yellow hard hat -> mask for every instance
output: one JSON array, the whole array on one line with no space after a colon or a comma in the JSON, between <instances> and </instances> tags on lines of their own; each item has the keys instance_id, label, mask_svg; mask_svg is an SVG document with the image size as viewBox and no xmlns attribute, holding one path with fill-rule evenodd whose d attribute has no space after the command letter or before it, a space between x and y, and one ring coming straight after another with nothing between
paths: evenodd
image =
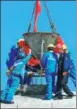
<instances>
[{"instance_id":1,"label":"yellow hard hat","mask_svg":"<svg viewBox=\"0 0 77 109\"><path fill-rule=\"evenodd\" d=\"M62 46L63 50L66 50L67 48L65 44Z\"/></svg>"},{"instance_id":2,"label":"yellow hard hat","mask_svg":"<svg viewBox=\"0 0 77 109\"><path fill-rule=\"evenodd\" d=\"M56 47L52 44L49 44L47 48L51 47L53 48Z\"/></svg>"}]
</instances>

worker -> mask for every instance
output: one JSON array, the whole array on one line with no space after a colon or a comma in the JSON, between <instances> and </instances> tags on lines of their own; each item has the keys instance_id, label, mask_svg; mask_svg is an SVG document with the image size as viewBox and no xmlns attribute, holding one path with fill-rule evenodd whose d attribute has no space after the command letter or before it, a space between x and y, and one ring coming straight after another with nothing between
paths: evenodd
<instances>
[{"instance_id":1,"label":"worker","mask_svg":"<svg viewBox=\"0 0 77 109\"><path fill-rule=\"evenodd\" d=\"M27 57L23 51L24 48L22 48L18 45L20 44L17 44L20 49L20 51L19 55L21 55L21 58L16 57L18 58L14 63L12 67L11 65L11 67L7 72L8 76L8 80L6 89L2 91L0 101L4 103L9 103L7 104L14 103L12 101L17 88L18 88L20 82L22 79L22 83L24 79L25 68L25 64L27 64L27 63L31 57L31 50L29 50L29 55L28 53ZM26 72L27 74L27 71Z\"/></svg>"},{"instance_id":2,"label":"worker","mask_svg":"<svg viewBox=\"0 0 77 109\"><path fill-rule=\"evenodd\" d=\"M53 52L54 48L54 45L53 44L49 44L47 48L48 51L45 53L44 54L42 57L41 62L41 66L42 64L43 69L45 69L45 73L46 83L47 84L46 87L46 94L44 98L44 99L48 100L52 99L52 87L55 87L53 86L52 86L52 82L53 78L55 81L55 74L57 67L57 57L55 53ZM54 74L54 78L53 77Z\"/></svg>"},{"instance_id":3,"label":"worker","mask_svg":"<svg viewBox=\"0 0 77 109\"><path fill-rule=\"evenodd\" d=\"M71 57L70 55L70 65L69 72L68 72L71 79L76 89L76 70L75 65L72 58Z\"/></svg>"},{"instance_id":4,"label":"worker","mask_svg":"<svg viewBox=\"0 0 77 109\"><path fill-rule=\"evenodd\" d=\"M68 72L69 76L72 80L74 84L75 88L76 86L76 71L74 63L72 58L70 54L67 50L67 49L66 45L63 45L64 52L68 54L69 58L69 68Z\"/></svg>"},{"instance_id":5,"label":"worker","mask_svg":"<svg viewBox=\"0 0 77 109\"><path fill-rule=\"evenodd\" d=\"M32 79L31 78L34 73L32 72L39 72L37 71L41 69L40 65L40 61L37 59L36 58L33 53L33 51L30 59L26 65L25 64L25 69L30 72L30 75L27 76L27 74L24 75L24 84L26 84L30 85ZM28 43L27 45L27 42L22 38L20 39L19 39L18 43L20 47L20 48L24 47L24 50L23 50L26 55L28 55L30 47Z\"/></svg>"},{"instance_id":6,"label":"worker","mask_svg":"<svg viewBox=\"0 0 77 109\"><path fill-rule=\"evenodd\" d=\"M73 94L67 85L68 81L68 76L69 78L68 74L69 66L70 62L69 55L66 51L66 45L62 44L64 45L59 46L59 55L58 68L58 75L56 87L57 87L56 90L56 94L54 98L55 99L63 99L62 90L62 88L67 95L67 97L71 98L72 96L73 98Z\"/></svg>"},{"instance_id":7,"label":"worker","mask_svg":"<svg viewBox=\"0 0 77 109\"><path fill-rule=\"evenodd\" d=\"M6 61L7 68L10 69L11 66L13 66L15 60L16 62L17 58L21 58L20 52L21 51L19 50L25 46L25 40L24 39L20 39L17 41L17 45L13 45L9 51L8 55L8 59ZM29 48L28 51L29 53ZM28 55L27 53L26 55ZM23 42L24 42L24 43L23 44ZM26 50L27 50L27 49L26 48ZM20 55L20 56L19 57L19 55Z\"/></svg>"},{"instance_id":8,"label":"worker","mask_svg":"<svg viewBox=\"0 0 77 109\"><path fill-rule=\"evenodd\" d=\"M70 59L68 60L70 60L68 73L69 73L69 77L70 77L75 87L76 87L76 70L75 65L73 61L73 59L70 53L67 49L68 48L64 45L66 44L62 44L58 43L59 44L56 44L54 51L57 55L59 59L59 48L62 46L64 46L64 50L65 48L64 52L67 52L69 55Z\"/></svg>"},{"instance_id":9,"label":"worker","mask_svg":"<svg viewBox=\"0 0 77 109\"><path fill-rule=\"evenodd\" d=\"M7 69L10 69L11 66L13 66L15 60L17 60L17 56L19 59L19 55L18 57L20 50L20 48L18 46L14 45L13 45L9 51L8 56L8 60L7 58L6 63Z\"/></svg>"}]
</instances>

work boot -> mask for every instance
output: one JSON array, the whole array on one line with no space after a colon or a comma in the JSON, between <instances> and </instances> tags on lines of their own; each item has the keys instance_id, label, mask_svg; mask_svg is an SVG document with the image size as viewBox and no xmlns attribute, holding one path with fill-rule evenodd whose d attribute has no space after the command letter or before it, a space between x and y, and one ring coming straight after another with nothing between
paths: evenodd
<instances>
[{"instance_id":1,"label":"work boot","mask_svg":"<svg viewBox=\"0 0 77 109\"><path fill-rule=\"evenodd\" d=\"M66 98L68 98L68 99L73 97L74 95L75 94L72 93L68 94Z\"/></svg>"},{"instance_id":2,"label":"work boot","mask_svg":"<svg viewBox=\"0 0 77 109\"><path fill-rule=\"evenodd\" d=\"M63 99L63 95L56 95L52 98L55 100L58 100Z\"/></svg>"},{"instance_id":3,"label":"work boot","mask_svg":"<svg viewBox=\"0 0 77 109\"><path fill-rule=\"evenodd\" d=\"M53 97L48 97L46 96L42 99L45 100L51 100L52 98Z\"/></svg>"}]
</instances>

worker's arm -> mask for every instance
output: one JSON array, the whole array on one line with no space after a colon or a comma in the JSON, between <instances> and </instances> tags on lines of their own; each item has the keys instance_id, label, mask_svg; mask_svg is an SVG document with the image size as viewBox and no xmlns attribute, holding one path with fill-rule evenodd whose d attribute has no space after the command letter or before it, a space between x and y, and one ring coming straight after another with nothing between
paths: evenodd
<instances>
[{"instance_id":1,"label":"worker's arm","mask_svg":"<svg viewBox=\"0 0 77 109\"><path fill-rule=\"evenodd\" d=\"M23 64L27 64L27 63L31 57L32 56L31 49L29 53L23 60L22 58Z\"/></svg>"},{"instance_id":2,"label":"worker's arm","mask_svg":"<svg viewBox=\"0 0 77 109\"><path fill-rule=\"evenodd\" d=\"M67 52L64 57L64 64L63 71L63 75L66 75L68 72L70 64L70 62L69 58L70 60L69 55Z\"/></svg>"}]
</instances>

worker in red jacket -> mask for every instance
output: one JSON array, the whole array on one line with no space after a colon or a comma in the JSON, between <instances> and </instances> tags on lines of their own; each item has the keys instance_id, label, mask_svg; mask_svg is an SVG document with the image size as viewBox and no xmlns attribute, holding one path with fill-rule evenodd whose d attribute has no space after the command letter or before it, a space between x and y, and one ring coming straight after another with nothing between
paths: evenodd
<instances>
[{"instance_id":1,"label":"worker in red jacket","mask_svg":"<svg viewBox=\"0 0 77 109\"><path fill-rule=\"evenodd\" d=\"M21 47L25 46L24 47L24 51L26 55L28 55L30 47L29 46L25 41L24 39L20 39L18 42ZM35 66L39 65L40 63L41 62L37 59L32 55L32 56L27 65L30 66L34 67Z\"/></svg>"}]
</instances>

